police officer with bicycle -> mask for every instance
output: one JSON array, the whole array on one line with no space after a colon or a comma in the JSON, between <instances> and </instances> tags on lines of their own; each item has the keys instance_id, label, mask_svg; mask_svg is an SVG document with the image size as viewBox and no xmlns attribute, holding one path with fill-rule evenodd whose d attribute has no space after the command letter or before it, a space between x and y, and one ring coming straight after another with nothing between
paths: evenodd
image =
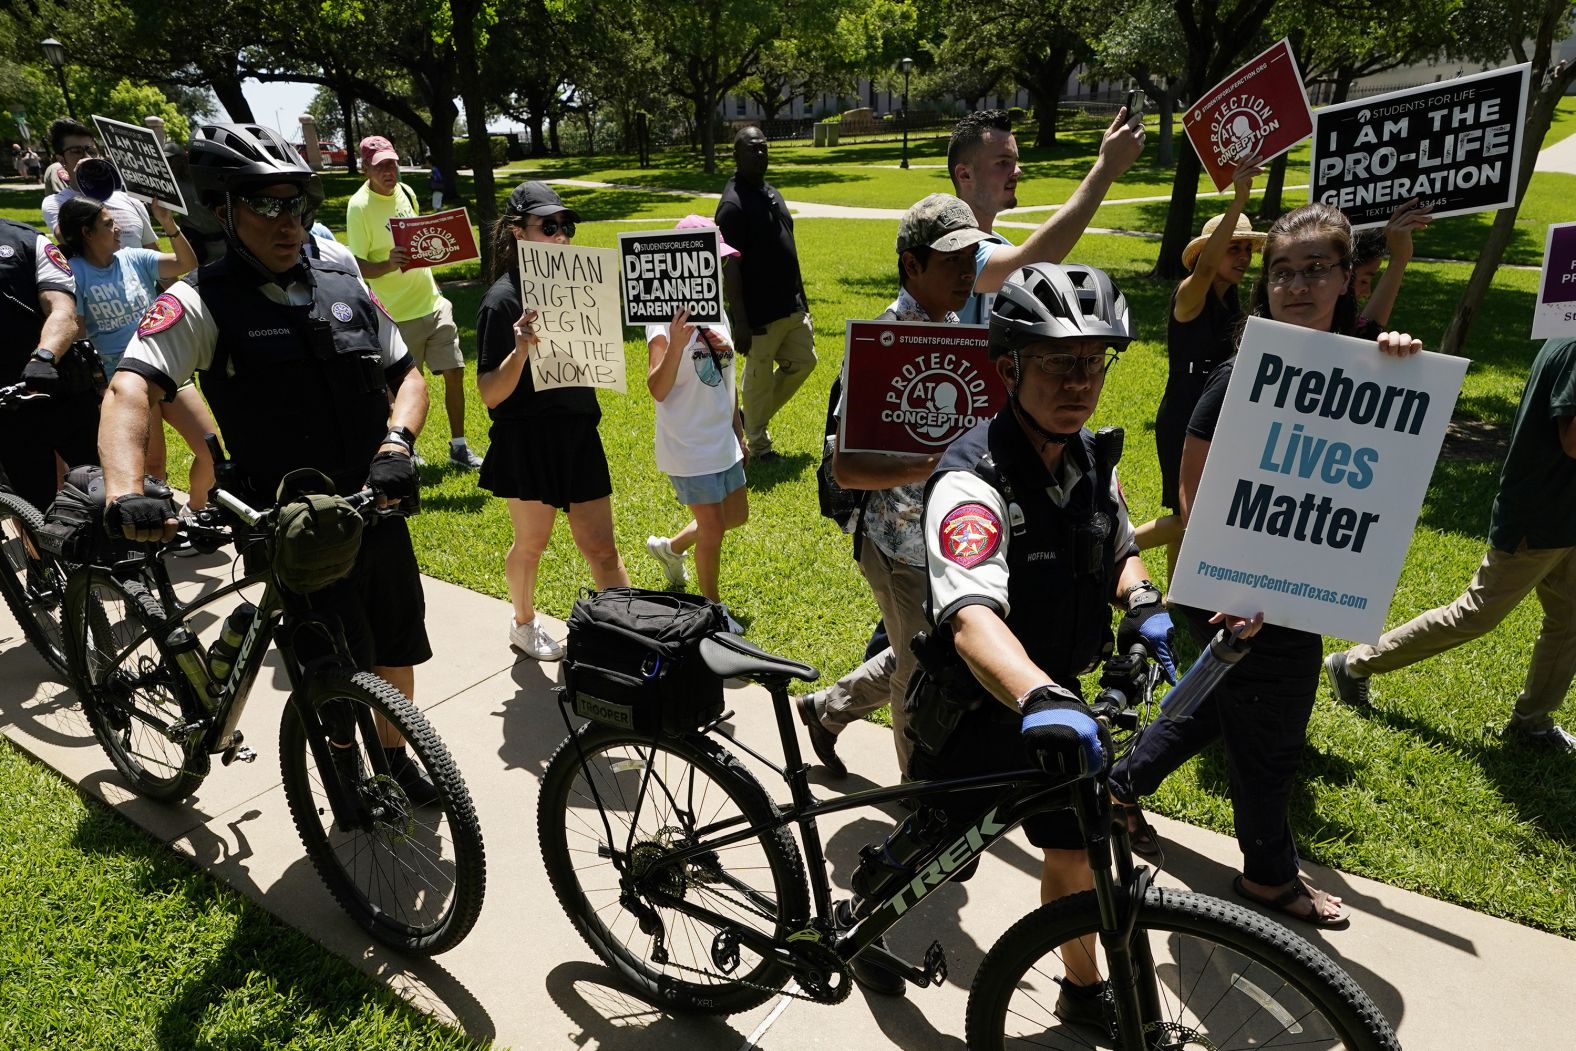
<instances>
[{"instance_id":1,"label":"police officer with bicycle","mask_svg":"<svg viewBox=\"0 0 1576 1051\"><path fill-rule=\"evenodd\" d=\"M323 196L321 181L276 132L257 125L218 124L199 128L189 147L190 169L201 201L223 225L230 250L154 300L111 382L103 407L99 443L104 455L107 530L144 542L170 539L178 527L170 501L142 495L143 451L152 411L194 373L222 430L236 470L238 495L257 506L272 505L282 477L299 468L315 468L328 476L341 496L370 486L387 503L415 496L419 487L412 446L429 409L426 384L406 350L396 326L352 270L302 252ZM389 516L365 531L351 575L310 595L311 609L338 618L357 664L413 697L415 665L430 659L421 580L404 519ZM430 781L390 729L384 740L392 771L417 804L436 798Z\"/></svg>"}]
</instances>

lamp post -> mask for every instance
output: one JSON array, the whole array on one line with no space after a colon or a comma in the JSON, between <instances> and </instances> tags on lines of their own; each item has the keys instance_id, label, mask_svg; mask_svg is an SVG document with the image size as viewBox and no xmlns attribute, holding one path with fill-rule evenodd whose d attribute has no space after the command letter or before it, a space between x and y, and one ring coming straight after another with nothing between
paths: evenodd
<instances>
[{"instance_id":1,"label":"lamp post","mask_svg":"<svg viewBox=\"0 0 1576 1051\"><path fill-rule=\"evenodd\" d=\"M46 60L54 69L58 77L68 113L72 120L76 120L75 114L64 73L64 68L67 58L66 48L62 43L51 37L42 41L41 46Z\"/></svg>"},{"instance_id":2,"label":"lamp post","mask_svg":"<svg viewBox=\"0 0 1576 1051\"><path fill-rule=\"evenodd\" d=\"M909 168L908 149L908 136L907 113L909 89L909 77L915 61L911 58L906 57L899 60L898 67L904 77L904 86L902 100L901 119L903 123L903 135L902 158L900 164L900 168L905 170Z\"/></svg>"}]
</instances>

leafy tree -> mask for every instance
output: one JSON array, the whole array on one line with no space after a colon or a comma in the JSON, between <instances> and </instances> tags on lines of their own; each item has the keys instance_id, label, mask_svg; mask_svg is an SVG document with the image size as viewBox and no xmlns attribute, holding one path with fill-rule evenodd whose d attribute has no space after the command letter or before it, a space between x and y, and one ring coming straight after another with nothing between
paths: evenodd
<instances>
[{"instance_id":1,"label":"leafy tree","mask_svg":"<svg viewBox=\"0 0 1576 1051\"><path fill-rule=\"evenodd\" d=\"M1090 8L1076 0L1006 0L991 6L958 4L948 27L948 48L954 55L991 55L1021 88L1030 93L1037 123L1035 146L1054 145L1062 89L1075 68L1093 56L1089 30Z\"/></svg>"},{"instance_id":2,"label":"leafy tree","mask_svg":"<svg viewBox=\"0 0 1576 1051\"><path fill-rule=\"evenodd\" d=\"M1167 0L1129 0L1115 12L1109 24L1094 43L1097 71L1119 77L1128 77L1137 82L1156 104L1160 117L1156 160L1163 166L1174 164L1174 117L1183 68L1184 41L1173 4Z\"/></svg>"}]
</instances>

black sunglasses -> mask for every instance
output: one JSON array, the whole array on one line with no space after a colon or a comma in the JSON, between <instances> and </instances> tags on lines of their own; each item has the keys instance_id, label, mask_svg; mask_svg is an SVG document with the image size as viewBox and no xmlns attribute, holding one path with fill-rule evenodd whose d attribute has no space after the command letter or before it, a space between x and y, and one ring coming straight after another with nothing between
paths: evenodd
<instances>
[{"instance_id":1,"label":"black sunglasses","mask_svg":"<svg viewBox=\"0 0 1576 1051\"><path fill-rule=\"evenodd\" d=\"M287 197L237 195L237 200L261 217L268 220L275 220L282 214L288 212L292 218L303 221L313 208L310 197L305 193Z\"/></svg>"},{"instance_id":2,"label":"black sunglasses","mask_svg":"<svg viewBox=\"0 0 1576 1051\"><path fill-rule=\"evenodd\" d=\"M561 221L555 218L543 218L540 223L540 229L545 237L555 237L560 230L569 238L574 238L578 226L574 220L565 220ZM529 223L525 223L526 228L530 228Z\"/></svg>"}]
</instances>

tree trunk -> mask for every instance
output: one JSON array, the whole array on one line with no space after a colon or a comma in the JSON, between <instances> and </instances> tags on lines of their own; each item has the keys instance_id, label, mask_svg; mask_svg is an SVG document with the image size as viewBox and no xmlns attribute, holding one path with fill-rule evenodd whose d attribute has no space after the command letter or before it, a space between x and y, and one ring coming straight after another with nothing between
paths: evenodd
<instances>
[{"instance_id":1,"label":"tree trunk","mask_svg":"<svg viewBox=\"0 0 1576 1051\"><path fill-rule=\"evenodd\" d=\"M642 111L638 114L636 129L636 137L640 168L645 169L650 167L649 117L646 112Z\"/></svg>"},{"instance_id":2,"label":"tree trunk","mask_svg":"<svg viewBox=\"0 0 1576 1051\"><path fill-rule=\"evenodd\" d=\"M526 114L526 124L530 139L529 155L533 158L547 156L547 145L544 133L544 109L535 98L528 100L528 108Z\"/></svg>"},{"instance_id":3,"label":"tree trunk","mask_svg":"<svg viewBox=\"0 0 1576 1051\"><path fill-rule=\"evenodd\" d=\"M1159 91L1160 113L1159 134L1157 152L1157 161L1163 167L1171 167L1175 162L1175 142L1174 123L1176 104L1176 92L1173 84L1168 79Z\"/></svg>"},{"instance_id":4,"label":"tree trunk","mask_svg":"<svg viewBox=\"0 0 1576 1051\"><path fill-rule=\"evenodd\" d=\"M219 102L233 123L254 123L255 119L251 108L241 88L241 82L239 76L216 75L210 74L210 86Z\"/></svg>"},{"instance_id":5,"label":"tree trunk","mask_svg":"<svg viewBox=\"0 0 1576 1051\"><path fill-rule=\"evenodd\" d=\"M1288 154L1281 154L1271 162L1257 217L1263 223L1271 222L1278 218L1285 210L1282 202L1288 158Z\"/></svg>"},{"instance_id":6,"label":"tree trunk","mask_svg":"<svg viewBox=\"0 0 1576 1051\"><path fill-rule=\"evenodd\" d=\"M1356 78L1354 69L1350 66L1342 66L1337 69L1329 105L1338 105L1347 101Z\"/></svg>"},{"instance_id":7,"label":"tree trunk","mask_svg":"<svg viewBox=\"0 0 1576 1051\"><path fill-rule=\"evenodd\" d=\"M712 118L716 102L707 95L697 95L692 97L696 127L701 149L704 173L713 174L716 170L715 122Z\"/></svg>"},{"instance_id":8,"label":"tree trunk","mask_svg":"<svg viewBox=\"0 0 1576 1051\"><path fill-rule=\"evenodd\" d=\"M477 20L467 6L451 1L456 64L464 106L466 126L469 139L469 158L473 173L473 210L470 216L478 225L481 273L493 274L492 231L497 215L493 162L486 124L486 90L476 48L475 25ZM458 176L445 166L446 185L458 190Z\"/></svg>"},{"instance_id":9,"label":"tree trunk","mask_svg":"<svg viewBox=\"0 0 1576 1051\"><path fill-rule=\"evenodd\" d=\"M1202 167L1196 151L1189 147L1179 151L1175 175L1173 181L1172 196L1157 262L1153 273L1155 277L1171 280L1180 280L1187 272L1181 261L1182 250L1193 235L1193 231L1198 181Z\"/></svg>"},{"instance_id":10,"label":"tree trunk","mask_svg":"<svg viewBox=\"0 0 1576 1051\"><path fill-rule=\"evenodd\" d=\"M348 174L354 176L358 173L359 157L354 122L355 98L345 89L335 89L336 100L341 111L345 140L343 144L346 150Z\"/></svg>"},{"instance_id":11,"label":"tree trunk","mask_svg":"<svg viewBox=\"0 0 1576 1051\"><path fill-rule=\"evenodd\" d=\"M552 156L562 156L562 150L559 124L560 113L555 109L548 114L548 128L549 148Z\"/></svg>"}]
</instances>

